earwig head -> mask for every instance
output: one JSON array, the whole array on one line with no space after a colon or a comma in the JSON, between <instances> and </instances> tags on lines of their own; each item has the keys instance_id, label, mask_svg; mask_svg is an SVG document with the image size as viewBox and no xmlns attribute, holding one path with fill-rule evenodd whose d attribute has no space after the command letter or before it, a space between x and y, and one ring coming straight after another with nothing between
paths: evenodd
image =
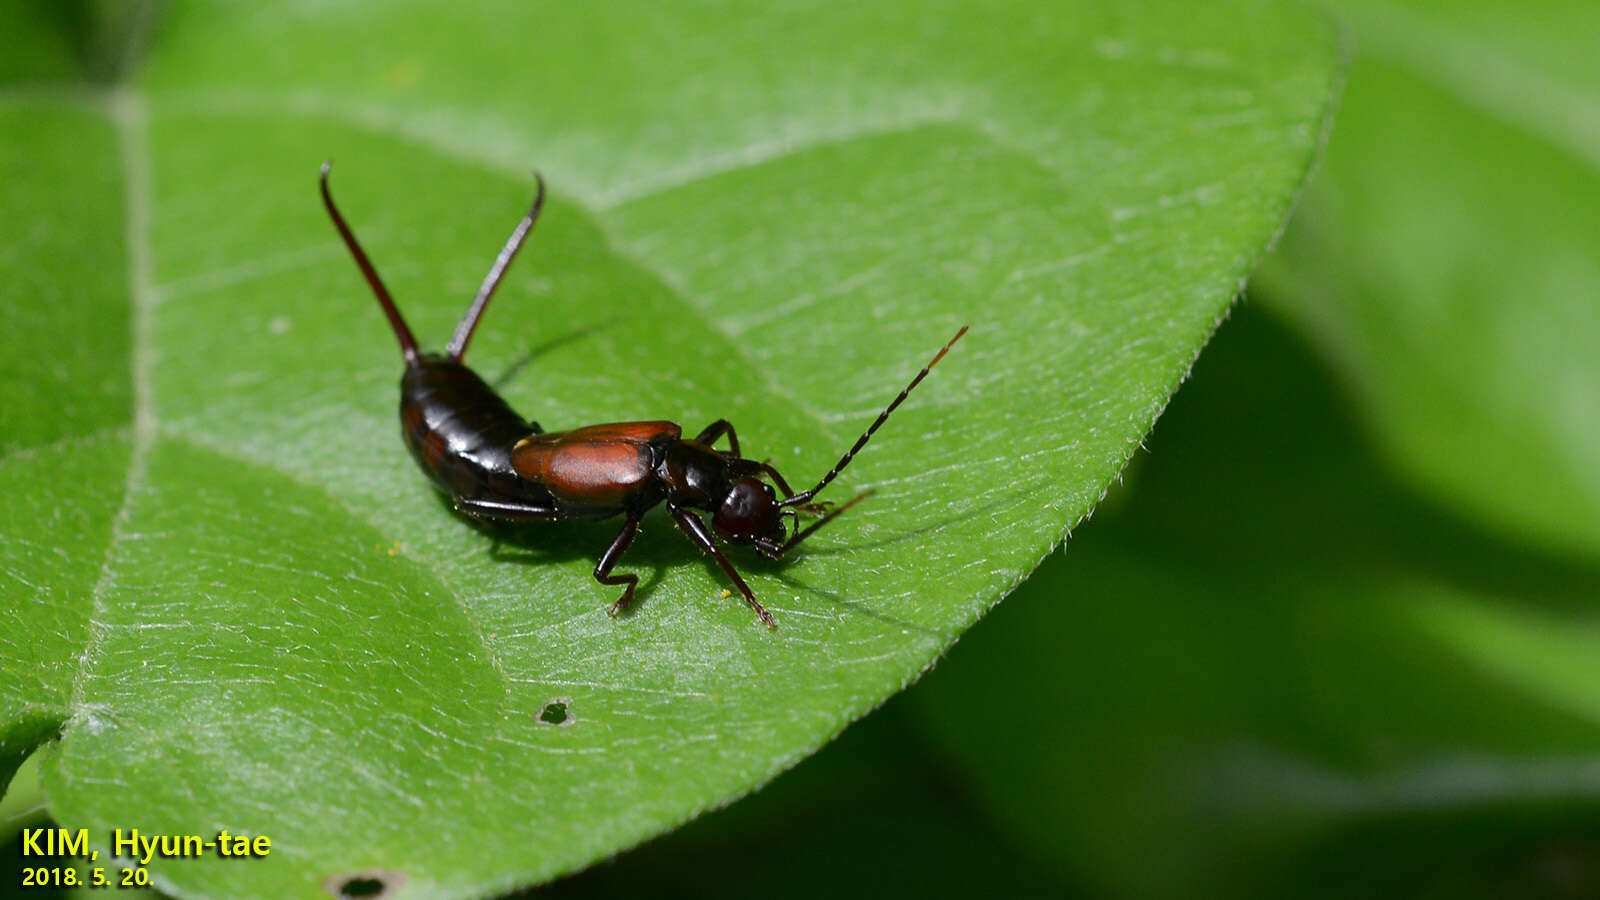
<instances>
[{"instance_id":1,"label":"earwig head","mask_svg":"<svg viewBox=\"0 0 1600 900\"><path fill-rule=\"evenodd\" d=\"M713 524L717 532L732 543L781 543L785 537L780 511L773 488L753 476L744 476L733 481L728 492L714 515Z\"/></svg>"}]
</instances>

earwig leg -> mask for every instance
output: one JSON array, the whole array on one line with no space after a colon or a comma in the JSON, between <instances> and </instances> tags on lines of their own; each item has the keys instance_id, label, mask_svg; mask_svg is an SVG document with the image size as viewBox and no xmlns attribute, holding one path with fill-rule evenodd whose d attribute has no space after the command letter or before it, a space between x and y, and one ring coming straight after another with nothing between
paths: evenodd
<instances>
[{"instance_id":1,"label":"earwig leg","mask_svg":"<svg viewBox=\"0 0 1600 900\"><path fill-rule=\"evenodd\" d=\"M711 424L696 437L697 441L710 445L725 433L728 437L733 459L731 461L734 471L741 474L765 474L771 478L786 498L793 496L794 492L786 480L770 463L743 459L734 426L725 418Z\"/></svg>"},{"instance_id":2,"label":"earwig leg","mask_svg":"<svg viewBox=\"0 0 1600 900\"><path fill-rule=\"evenodd\" d=\"M629 516L622 529L598 561L593 574L597 581L606 585L625 585L623 593L608 609L609 614L615 618L631 601L639 580L636 574L611 575L612 569L629 546L639 530L640 516L636 514Z\"/></svg>"},{"instance_id":3,"label":"earwig leg","mask_svg":"<svg viewBox=\"0 0 1600 900\"><path fill-rule=\"evenodd\" d=\"M741 457L738 439L733 425L727 419L719 419L706 428L696 437L697 441L708 445L712 444L725 433L728 437L731 450L734 457Z\"/></svg>"},{"instance_id":4,"label":"earwig leg","mask_svg":"<svg viewBox=\"0 0 1600 900\"><path fill-rule=\"evenodd\" d=\"M804 529L798 531L788 540L780 546L772 547L758 544L758 549L770 558L775 559L780 558L822 527L852 507L876 492L872 490L866 490L845 503L829 511L822 517Z\"/></svg>"},{"instance_id":5,"label":"earwig leg","mask_svg":"<svg viewBox=\"0 0 1600 900\"><path fill-rule=\"evenodd\" d=\"M770 477L786 498L793 496L794 492L786 480L770 463L744 459L730 460L730 468L736 474L765 474Z\"/></svg>"},{"instance_id":6,"label":"earwig leg","mask_svg":"<svg viewBox=\"0 0 1600 900\"><path fill-rule=\"evenodd\" d=\"M551 520L560 518L560 513L552 507L545 507L502 501L472 498L456 498L454 506L457 511L470 517L482 519L522 521L533 520Z\"/></svg>"},{"instance_id":7,"label":"earwig leg","mask_svg":"<svg viewBox=\"0 0 1600 900\"><path fill-rule=\"evenodd\" d=\"M716 545L709 529L698 516L686 509L672 508L670 512L675 522L696 546L713 557L738 589L746 602L769 629L776 630L777 624L771 615L759 602L748 585Z\"/></svg>"}]
</instances>

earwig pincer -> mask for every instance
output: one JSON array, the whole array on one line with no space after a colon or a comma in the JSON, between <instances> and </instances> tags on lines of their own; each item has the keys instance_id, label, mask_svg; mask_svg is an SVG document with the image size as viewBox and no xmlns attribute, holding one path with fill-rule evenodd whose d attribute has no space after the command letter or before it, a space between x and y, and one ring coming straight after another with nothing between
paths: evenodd
<instances>
[{"instance_id":1,"label":"earwig pincer","mask_svg":"<svg viewBox=\"0 0 1600 900\"><path fill-rule=\"evenodd\" d=\"M963 326L880 414L835 465L812 488L796 493L771 463L743 458L734 425L723 418L686 439L680 425L669 421L620 422L549 433L518 414L463 361L472 336L501 280L538 218L545 199L545 182L537 174L535 199L499 253L442 354L420 352L408 326L378 274L333 201L328 180L331 164L323 163L319 186L325 207L388 320L403 356L400 411L403 437L417 463L462 515L481 520L599 520L623 515L624 525L600 558L592 574L599 583L624 588L608 611L614 616L630 604L639 576L612 571L634 538L647 511L663 502L679 530L719 565L760 620L772 629L776 623L717 543L748 544L765 556L777 560L871 492L835 507L813 500L854 458L899 405L968 330ZM730 450L716 450L713 445L725 436ZM800 514L818 518L801 528ZM709 528L697 510L712 515Z\"/></svg>"}]
</instances>

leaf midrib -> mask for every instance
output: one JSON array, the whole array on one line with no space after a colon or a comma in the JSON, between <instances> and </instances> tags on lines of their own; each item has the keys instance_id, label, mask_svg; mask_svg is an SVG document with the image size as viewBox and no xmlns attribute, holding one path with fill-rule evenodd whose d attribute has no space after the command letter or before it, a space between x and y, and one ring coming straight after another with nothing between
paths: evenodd
<instances>
[{"instance_id":1,"label":"leaf midrib","mask_svg":"<svg viewBox=\"0 0 1600 900\"><path fill-rule=\"evenodd\" d=\"M115 87L106 94L105 108L117 133L124 180L124 240L128 255L127 279L131 330L129 359L132 402L132 440L123 494L90 597L91 603L84 648L80 656L69 700L70 716L75 720L85 715L85 680L100 643L106 617L105 596L115 576L115 556L120 547L138 488L148 477L148 455L156 425L151 406L150 362L149 347L152 324L150 248L149 244L150 184L147 125L143 97L129 87Z\"/></svg>"}]
</instances>

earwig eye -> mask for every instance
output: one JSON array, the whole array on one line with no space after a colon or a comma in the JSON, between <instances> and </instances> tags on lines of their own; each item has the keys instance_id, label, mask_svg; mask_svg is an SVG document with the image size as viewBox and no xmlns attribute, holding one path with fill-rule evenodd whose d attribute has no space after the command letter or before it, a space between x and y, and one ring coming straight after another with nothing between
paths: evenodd
<instances>
[{"instance_id":1,"label":"earwig eye","mask_svg":"<svg viewBox=\"0 0 1600 900\"><path fill-rule=\"evenodd\" d=\"M773 490L770 486L752 476L745 476L734 481L713 519L714 528L731 542L748 543L758 539L782 540L782 527L780 513Z\"/></svg>"}]
</instances>

